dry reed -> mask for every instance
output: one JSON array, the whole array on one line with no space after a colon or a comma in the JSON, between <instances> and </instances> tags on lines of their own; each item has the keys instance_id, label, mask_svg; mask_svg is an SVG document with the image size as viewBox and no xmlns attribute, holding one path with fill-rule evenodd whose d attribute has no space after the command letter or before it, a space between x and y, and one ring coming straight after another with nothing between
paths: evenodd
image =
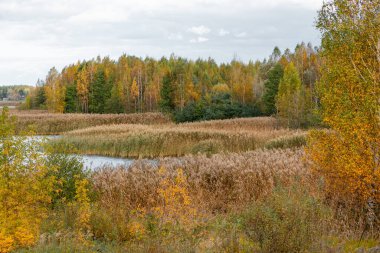
<instances>
[{"instance_id":1,"label":"dry reed","mask_svg":"<svg viewBox=\"0 0 380 253\"><path fill-rule=\"evenodd\" d=\"M18 133L32 127L38 135L54 135L73 130L85 128L98 125L121 124L164 124L170 122L169 118L159 113L128 114L53 114L39 111L33 112L25 111L17 111L13 113L17 118L17 122L16 129Z\"/></svg>"},{"instance_id":2,"label":"dry reed","mask_svg":"<svg viewBox=\"0 0 380 253\"><path fill-rule=\"evenodd\" d=\"M163 177L174 180L178 168L182 169L186 177L188 190L191 198L198 209L211 212L223 212L243 206L255 200L265 198L277 185L289 185L298 177L305 184L310 185L313 181L308 169L308 164L303 161L303 150L285 149L287 150L262 150L238 154L218 154L210 157L202 156L188 156L181 158L169 158L161 159L158 165L141 161L134 164L128 168L121 167L116 169L104 168L97 171L93 174L94 187L99 197L99 202L102 206L133 210L139 207L150 208L158 205L159 199L157 195L159 184ZM159 173L159 167L163 167L167 170L165 176Z\"/></svg>"},{"instance_id":3,"label":"dry reed","mask_svg":"<svg viewBox=\"0 0 380 253\"><path fill-rule=\"evenodd\" d=\"M153 125L127 124L100 126L77 130L65 134L64 138L59 141L76 147L79 153L123 157L155 158L156 157L179 156L202 153L207 155L224 152L244 152L264 147L267 142L281 137L290 139L294 136L302 135L303 131L298 131L277 127L274 119L270 118L253 118L251 119L239 119L182 124L178 125L172 124Z\"/></svg>"}]
</instances>

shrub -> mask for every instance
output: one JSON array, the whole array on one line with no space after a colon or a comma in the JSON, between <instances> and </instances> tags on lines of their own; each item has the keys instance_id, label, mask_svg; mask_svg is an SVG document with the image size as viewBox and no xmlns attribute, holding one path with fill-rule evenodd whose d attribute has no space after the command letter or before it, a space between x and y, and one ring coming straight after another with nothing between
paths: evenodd
<instances>
[{"instance_id":1,"label":"shrub","mask_svg":"<svg viewBox=\"0 0 380 253\"><path fill-rule=\"evenodd\" d=\"M260 201L256 201L243 215L243 226L246 233L253 241L259 242L261 250L260 252L274 252L279 253L284 252L305 252L314 248L321 237L323 230L323 225L329 216L329 212L328 208L324 206L320 200L314 197L298 185L290 187L277 188L270 197Z\"/></svg>"}]
</instances>

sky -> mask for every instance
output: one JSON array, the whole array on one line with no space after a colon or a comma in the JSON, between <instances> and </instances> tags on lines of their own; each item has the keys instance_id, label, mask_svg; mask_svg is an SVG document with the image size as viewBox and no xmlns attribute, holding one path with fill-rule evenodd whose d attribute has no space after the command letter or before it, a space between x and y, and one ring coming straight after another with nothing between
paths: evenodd
<instances>
[{"instance_id":1,"label":"sky","mask_svg":"<svg viewBox=\"0 0 380 253\"><path fill-rule=\"evenodd\" d=\"M318 9L322 6L323 0L79 0L0 0L0 85L35 84L38 78L44 79L49 69L53 66L60 70L66 65L82 60L88 60L99 56L108 56L115 60L124 53L134 56L159 58L173 54L191 59L212 57L219 63L228 62L234 58L247 62L251 60L261 60L270 55L276 45L282 50L289 48L293 50L296 44L303 41L318 45L320 41L320 36L314 25Z\"/></svg>"}]
</instances>

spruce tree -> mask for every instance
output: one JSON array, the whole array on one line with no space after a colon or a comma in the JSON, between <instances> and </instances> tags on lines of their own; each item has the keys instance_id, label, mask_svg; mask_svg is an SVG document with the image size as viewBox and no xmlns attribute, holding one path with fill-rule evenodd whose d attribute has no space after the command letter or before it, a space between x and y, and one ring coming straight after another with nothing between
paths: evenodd
<instances>
[{"instance_id":1,"label":"spruce tree","mask_svg":"<svg viewBox=\"0 0 380 253\"><path fill-rule=\"evenodd\" d=\"M163 112L172 112L175 110L174 95L174 88L171 81L171 76L172 75L168 74L164 76L161 90L160 95L161 96L160 107Z\"/></svg>"},{"instance_id":2,"label":"spruce tree","mask_svg":"<svg viewBox=\"0 0 380 253\"><path fill-rule=\"evenodd\" d=\"M89 111L92 113L104 113L105 111L106 91L106 83L104 71L100 70L96 74L93 82L90 88L90 96Z\"/></svg>"},{"instance_id":3,"label":"spruce tree","mask_svg":"<svg viewBox=\"0 0 380 253\"><path fill-rule=\"evenodd\" d=\"M269 71L268 75L268 79L265 84L265 92L263 96L263 100L265 107L265 114L268 115L272 115L276 113L276 98L280 81L282 79L284 72L282 65L278 64L277 64Z\"/></svg>"}]
</instances>

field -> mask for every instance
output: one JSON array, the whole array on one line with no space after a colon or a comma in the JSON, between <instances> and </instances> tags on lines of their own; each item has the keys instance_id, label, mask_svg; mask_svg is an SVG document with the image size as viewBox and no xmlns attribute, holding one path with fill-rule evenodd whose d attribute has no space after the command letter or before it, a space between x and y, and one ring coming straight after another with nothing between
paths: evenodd
<instances>
[{"instance_id":1,"label":"field","mask_svg":"<svg viewBox=\"0 0 380 253\"><path fill-rule=\"evenodd\" d=\"M298 130L291 130L278 127L274 118L252 118L250 119L240 119L224 120L182 124L176 125L172 123L156 125L129 124L105 125L76 130L65 133L59 143L75 148L77 152L83 154L112 156L116 157L137 158L177 157L189 154L195 154L202 153L207 155L224 152L243 152L265 147L269 148L280 147L295 147L305 145L305 132Z\"/></svg>"}]
</instances>

